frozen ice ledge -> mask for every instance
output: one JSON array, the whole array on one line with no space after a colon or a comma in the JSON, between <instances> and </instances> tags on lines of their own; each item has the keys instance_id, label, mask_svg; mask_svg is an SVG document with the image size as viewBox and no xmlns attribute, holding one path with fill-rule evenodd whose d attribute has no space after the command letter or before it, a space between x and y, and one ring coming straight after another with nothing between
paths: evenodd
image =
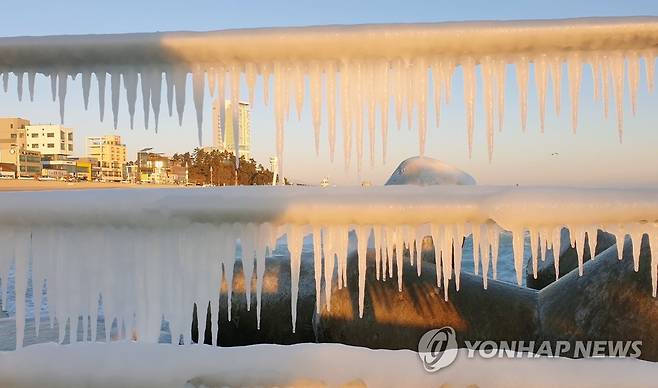
<instances>
[{"instance_id":1,"label":"frozen ice ledge","mask_svg":"<svg viewBox=\"0 0 658 388\"><path fill-rule=\"evenodd\" d=\"M317 311L321 310L321 284L324 275L326 308L330 308L331 285L336 265L339 288L346 284L349 231L356 233L359 271L359 314L363 314L367 248L375 249L377 278L395 277L401 290L403 249L409 249L412 262L421 273L420 244L424 236L431 236L435 247L437 285L448 299L448 282L453 281L459 291L463 238L472 234L476 254L473 260L485 275L491 264L495 279L500 231L512 231L517 281L521 283L524 241L529 234L534 269L539 257L545 258L547 249L560 246L561 228L569 227L571 243L578 251L581 276L584 245L595 251L597 229L611 232L620 242L628 234L631 238L636 271L638 267L641 237L647 233L651 249L658 247L658 189L613 189L531 188L483 186L437 186L429 187L387 186L364 188L249 187L209 189L104 190L65 192L0 192L0 276L3 282L3 297L6 301L6 281L10 266L15 263L15 294L25 296L30 261L35 290L47 279L50 322L77 322L79 315L96 323L99 295L103 300L105 327L110 327L115 318L127 328L133 327L139 340L157 342L162 316L169 321L173 339L180 333L189 333L189 310L181 306L218 304L221 278L227 278L229 301L238 240L241 245L248 305L251 306L251 278L256 277L256 305L258 323L265 262L280 236L286 235L291 267L292 327L295 331L297 294L303 237L312 233ZM22 345L25 310L25 297L16 300L17 346ZM653 293L656 297L658 255L652 254L651 267ZM35 291L35 305L40 306L41 293ZM199 314L200 327L205 327L205 314ZM60 323L60 339L64 338L65 325ZM96 326L91 324L92 338L96 339ZM213 325L213 338L217 338L217 325ZM41 318L35 308L37 325ZM213 320L218 312L213 307Z\"/></svg>"},{"instance_id":2,"label":"frozen ice ledge","mask_svg":"<svg viewBox=\"0 0 658 388\"><path fill-rule=\"evenodd\" d=\"M284 129L293 107L300 117L308 84L316 151L319 150L321 126L327 131L330 158L334 159L337 126L343 129L343 158L347 166L355 153L357 169L361 168L365 148L374 164L376 138L380 139L383 160L386 156L389 119L418 130L420 155L424 154L428 120L428 106L433 100L437 127L442 103L450 101L453 75L458 66L462 67L465 110L469 155L472 151L477 95L481 94L484 108L489 159L494 151L494 126L503 127L508 63L515 68L521 128L527 128L528 87L535 86L539 111L539 129L543 131L550 79L556 115L560 113L562 80L567 78L571 122L574 132L578 124L579 96L584 65L589 64L593 80L594 97L601 103L605 117L613 96L620 141L623 133L623 111L626 82L633 114L637 109L637 97L643 60L647 89L653 89L656 56L658 49L658 17L625 17L522 21L501 21L244 29L204 32L181 32L0 38L0 71L6 92L10 73L15 74L18 98L22 99L26 75L29 94L33 97L37 72L50 77L53 100L59 99L62 122L68 82L80 74L85 108L88 104L92 78L98 83L100 121L104 119L106 86L110 89L111 106L115 128L118 122L121 89L125 89L132 128L139 88L146 128L152 111L157 130L162 95L165 88L169 115L176 109L180 122L185 106L185 90L190 73L200 142L206 90L221 101L228 97L236 110L244 86L252 103L258 78L265 103L273 96L278 157L283 161ZM235 133L236 145L240 134Z\"/></svg>"}]
</instances>

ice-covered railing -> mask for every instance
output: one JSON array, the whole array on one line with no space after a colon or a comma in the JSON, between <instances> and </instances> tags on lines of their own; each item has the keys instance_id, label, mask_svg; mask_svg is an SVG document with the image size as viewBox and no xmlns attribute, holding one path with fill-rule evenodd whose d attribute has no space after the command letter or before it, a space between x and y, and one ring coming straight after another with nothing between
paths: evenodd
<instances>
[{"instance_id":1,"label":"ice-covered railing","mask_svg":"<svg viewBox=\"0 0 658 388\"><path fill-rule=\"evenodd\" d=\"M526 128L528 93L532 65L540 113L540 127L543 131L549 80L552 86L555 112L560 112L562 77L568 77L573 131L577 127L580 86L584 64L589 64L594 80L594 95L601 101L607 117L611 93L614 97L620 140L622 135L625 72L634 114L643 58L648 90L653 88L655 58L658 51L658 17L627 17L553 20L338 26L228 30L222 31L0 38L0 68L6 91L9 73L17 75L18 99L22 98L25 73L30 97L34 94L35 74L40 73L50 77L53 100L58 97L62 121L69 79L81 74L85 109L88 103L92 74L98 83L100 119L104 116L106 85L109 74L112 115L117 126L121 83L122 78L132 126L140 88L146 128L152 108L156 129L158 124L164 75L167 103L170 116L175 106L180 122L185 104L185 91L188 75L192 74L193 93L200 140L205 89L223 101L227 93L237 110L241 86L245 84L251 102L259 75L265 103L273 93L278 157L282 160L284 144L284 127L294 104L298 117L302 109L308 80L316 150L319 146L324 110L331 160L335 153L337 125L342 126L344 159L349 166L353 148L357 156L357 167L361 167L367 135L371 164L375 159L376 125L381 128L381 142L385 159L390 115L393 111L398 128L406 120L410 128L415 122L418 129L420 153L424 154L429 104L433 99L438 124L442 101L450 100L452 78L457 66L462 66L469 153L472 149L476 97L478 93L476 67L480 68L489 155L493 152L495 126L502 128L505 104L506 68L511 63L516 71L522 128ZM234 125L236 146L239 141L238 126Z\"/></svg>"},{"instance_id":2,"label":"ice-covered railing","mask_svg":"<svg viewBox=\"0 0 658 388\"><path fill-rule=\"evenodd\" d=\"M451 279L459 291L463 237L473 236L475 273L496 275L500 231L512 231L517 281L521 283L524 240L529 233L535 271L539 257L545 258L547 250L560 245L560 229L568 226L572 245L576 247L582 275L584 244L594 253L597 230L609 231L620 241L627 235L631 235L636 270L638 269L641 237L648 233L651 249L658 247L658 189L625 190L605 189L526 188L474 186L435 187L387 186L366 188L241 187L216 190L180 190L170 189L0 193L0 271L6 300L6 280L10 265L15 262L17 345L22 346L28 266L31 259L34 290L39 290L47 278L50 325L56 319L63 340L67 319L74 334L79 316L83 316L85 339L88 320L97 321L99 295L103 300L105 327L109 328L116 317L118 326L133 327L140 340L157 342L162 317L169 321L173 340L182 332L189 343L189 306L212 304L212 319L216 321L221 278L226 277L230 299L237 240L241 243L247 302L251 306L251 277L256 276L256 310L259 323L266 255L271 253L277 239L286 233L291 266L292 328L294 332L303 236L312 233L317 311L321 309L322 278L327 309L331 308L331 284L336 265L338 287L346 285L349 230L356 231L359 275L359 315L363 315L367 248L375 249L376 278L397 277L398 287L402 288L403 248L409 249L410 259L420 274L419 243L424 236L431 236L435 247L437 286L442 285L446 299ZM658 260L652 253L651 267L653 295L656 296ZM199 314L200 327L206 327L206 314ZM40 306L40 292L34 292L35 306ZM96 339L96 325L91 324L91 338ZM213 325L213 338L217 338L217 325ZM41 316L35 308L37 327Z\"/></svg>"}]
</instances>

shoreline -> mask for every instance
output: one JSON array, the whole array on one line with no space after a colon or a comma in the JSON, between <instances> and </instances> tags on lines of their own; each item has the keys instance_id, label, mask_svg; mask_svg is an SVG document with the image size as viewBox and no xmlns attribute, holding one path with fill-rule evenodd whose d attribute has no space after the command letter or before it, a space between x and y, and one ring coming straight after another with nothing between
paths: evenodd
<instances>
[{"instance_id":1,"label":"shoreline","mask_svg":"<svg viewBox=\"0 0 658 388\"><path fill-rule=\"evenodd\" d=\"M174 185L144 184L139 184L115 182L88 182L84 181L78 182L51 181L4 179L0 179L0 192L9 191L50 191L73 190L102 189L118 189L122 188L143 189L170 188L184 188L185 186Z\"/></svg>"}]
</instances>

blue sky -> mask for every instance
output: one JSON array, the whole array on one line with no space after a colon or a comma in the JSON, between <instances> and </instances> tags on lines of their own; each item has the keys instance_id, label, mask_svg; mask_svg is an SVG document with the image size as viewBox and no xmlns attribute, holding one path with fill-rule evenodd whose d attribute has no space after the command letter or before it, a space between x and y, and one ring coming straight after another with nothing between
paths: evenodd
<instances>
[{"instance_id":1,"label":"blue sky","mask_svg":"<svg viewBox=\"0 0 658 388\"><path fill-rule=\"evenodd\" d=\"M517 1L337 1L327 2L295 1L132 1L118 0L103 2L77 1L26 1L3 3L0 36L222 29L226 28L388 22L420 22L495 19L559 18L589 16L658 15L658 1L559 1L543 2ZM480 183L503 184L633 185L658 184L657 119L658 95L647 93L643 76L640 87L638 116L632 117L628 101L625 107L625 133L623 145L618 143L614 112L608 120L603 119L600 104L592 99L590 70L584 68L581 98L580 125L576 136L571 135L566 87L563 87L563 111L557 118L549 101L545 135L539 135L536 98L532 87L529 97L528 133L521 134L513 71L508 74L507 102L505 128L497 137L493 162L489 163L487 157L482 107L478 101L473 158L468 159L460 70L455 74L452 103L443 109L440 128L429 127L426 155L446 161L472 173ZM315 154L308 101L300 123L293 119L286 127L286 175L298 181L316 183L328 174L334 183L353 184L369 179L375 184L382 183L401 160L418 152L416 132L404 128L398 132L392 125L389 138L389 159L383 165L380 156L372 169L367 162L360 175L352 168L346 172L339 152L333 165L329 161L325 128L319 158ZM84 136L115 133L122 135L132 158L137 149L148 146L167 153L190 150L198 145L192 104L186 106L183 127L179 128L176 119L161 115L160 133L145 131L141 121L142 113L137 109L135 130L129 130L127 113L120 117L119 129L115 132L109 119L99 124L96 97L92 98L88 113L83 110L79 81L69 86L66 110L66 124L76 129L76 150L83 152ZM8 94L0 93L0 116L24 116L35 122L59 122L58 106L50 100L49 82L44 79L38 80L35 102L16 102L15 81L12 77ZM262 96L258 91L252 113L254 157L264 163L275 153L273 112L262 104ZM210 142L210 109L206 113L204 144ZM433 112L429 111L429 122L433 124ZM120 111L126 113L125 98Z\"/></svg>"}]
</instances>

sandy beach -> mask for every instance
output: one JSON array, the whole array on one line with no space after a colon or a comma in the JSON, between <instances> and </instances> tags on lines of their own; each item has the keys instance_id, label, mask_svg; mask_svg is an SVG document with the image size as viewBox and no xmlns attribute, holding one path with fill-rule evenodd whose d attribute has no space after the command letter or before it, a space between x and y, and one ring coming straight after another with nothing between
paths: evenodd
<instances>
[{"instance_id":1,"label":"sandy beach","mask_svg":"<svg viewBox=\"0 0 658 388\"><path fill-rule=\"evenodd\" d=\"M75 190L98 189L117 189L136 188L140 189L159 188L181 188L184 186L170 185L140 184L135 184L111 182L88 182L84 181L78 182L48 181L30 180L0 179L0 192L5 191L38 191L61 190Z\"/></svg>"}]
</instances>

